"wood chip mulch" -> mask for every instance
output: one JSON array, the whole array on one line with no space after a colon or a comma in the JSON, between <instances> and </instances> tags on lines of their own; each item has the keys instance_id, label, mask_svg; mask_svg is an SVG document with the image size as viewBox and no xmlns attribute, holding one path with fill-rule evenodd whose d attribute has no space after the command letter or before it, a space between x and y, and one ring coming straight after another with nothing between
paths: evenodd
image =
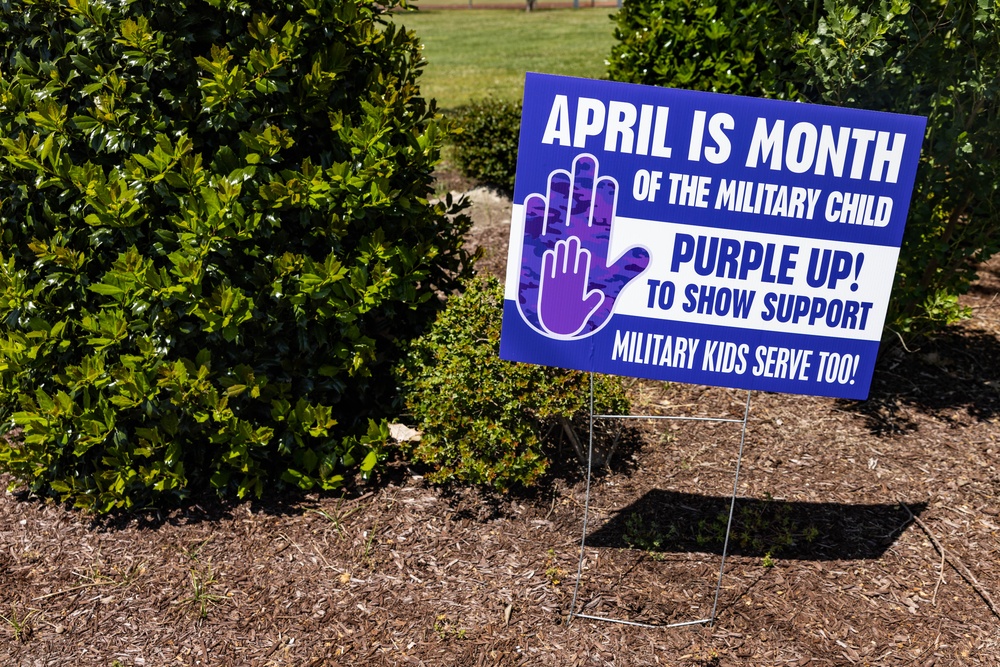
<instances>
[{"instance_id":1,"label":"wood chip mulch","mask_svg":"<svg viewBox=\"0 0 1000 667\"><path fill-rule=\"evenodd\" d=\"M179 510L102 522L16 491L0 495L0 666L271 665L546 665L794 666L815 665L1000 665L1000 301L1000 262L992 262L965 301L975 316L916 350L888 353L879 366L870 400L861 402L754 393L733 530L714 624L652 629L580 619L566 625L576 581L585 487L579 464L568 446L551 479L535 493L497 497L470 490L442 491L399 462L381 482L348 496L329 495L228 505L204 503ZM577 611L656 625L702 619L711 614L739 437L739 425L686 422L638 424L637 443L619 448L611 470L594 477ZM665 414L742 416L746 392L634 381L630 389L637 409ZM502 225L475 238L490 249L483 267L502 267L506 234Z\"/></svg>"}]
</instances>

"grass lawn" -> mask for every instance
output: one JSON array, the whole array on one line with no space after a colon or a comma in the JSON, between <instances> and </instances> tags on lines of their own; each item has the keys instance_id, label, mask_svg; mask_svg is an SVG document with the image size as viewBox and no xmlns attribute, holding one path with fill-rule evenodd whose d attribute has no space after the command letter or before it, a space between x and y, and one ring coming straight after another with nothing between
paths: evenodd
<instances>
[{"instance_id":1,"label":"grass lawn","mask_svg":"<svg viewBox=\"0 0 1000 667\"><path fill-rule=\"evenodd\" d=\"M610 17L613 8L587 8L528 12L501 10L439 10L395 14L394 21L416 31L425 47L425 56L428 62L421 79L421 88L426 96L436 98L440 108L447 109L490 95L517 101L522 97L524 74L529 71L595 78L601 78L606 70L605 61L612 48L614 23Z\"/></svg>"}]
</instances>

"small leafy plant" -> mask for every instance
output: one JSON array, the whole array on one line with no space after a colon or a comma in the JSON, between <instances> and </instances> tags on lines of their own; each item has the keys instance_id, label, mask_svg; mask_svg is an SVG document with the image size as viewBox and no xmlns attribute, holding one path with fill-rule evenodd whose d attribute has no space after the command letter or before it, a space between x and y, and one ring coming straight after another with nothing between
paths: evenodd
<instances>
[{"instance_id":1,"label":"small leafy plant","mask_svg":"<svg viewBox=\"0 0 1000 667\"><path fill-rule=\"evenodd\" d=\"M811 544L820 533L812 523L803 525L798 522L789 503L775 499L766 492L762 501L747 503L737 503L730 536L731 542L744 549L765 553L764 560L771 560L785 550L798 544ZM723 545L729 517L728 511L720 511L713 520L699 520L696 540L699 545Z\"/></svg>"},{"instance_id":2,"label":"small leafy plant","mask_svg":"<svg viewBox=\"0 0 1000 667\"><path fill-rule=\"evenodd\" d=\"M213 592L214 588L217 584L214 573L210 564L199 570L192 568L189 572L192 594L181 601L191 606L197 613L199 619L203 620L208 618L210 608L218 604L226 599L224 595Z\"/></svg>"},{"instance_id":3,"label":"small leafy plant","mask_svg":"<svg viewBox=\"0 0 1000 667\"><path fill-rule=\"evenodd\" d=\"M630 548L642 550L655 560L659 560L664 557L663 552L678 533L676 526L670 525L664 528L656 520L648 520L643 514L636 512L629 515L626 519L623 540Z\"/></svg>"},{"instance_id":4,"label":"small leafy plant","mask_svg":"<svg viewBox=\"0 0 1000 667\"><path fill-rule=\"evenodd\" d=\"M567 574L566 570L559 566L557 562L555 550L551 548L547 551L545 565L545 575L551 586L556 587L564 580Z\"/></svg>"},{"instance_id":5,"label":"small leafy plant","mask_svg":"<svg viewBox=\"0 0 1000 667\"><path fill-rule=\"evenodd\" d=\"M436 483L459 482L488 486L504 492L514 486L527 487L537 482L550 466L549 454L557 437L577 438L573 420L582 422L589 400L589 381L586 373L505 361L499 358L499 342L504 294L498 279L478 277L466 283L464 292L452 297L429 331L415 340L405 360L397 370L409 414L424 433L419 442L407 446L409 456L432 467L427 479ZM595 410L613 414L627 414L629 405L619 378L595 375L594 394Z\"/></svg>"},{"instance_id":6,"label":"small leafy plant","mask_svg":"<svg viewBox=\"0 0 1000 667\"><path fill-rule=\"evenodd\" d=\"M12 604L10 608L10 612L9 616L0 614L0 618L10 629L16 641L23 643L27 642L33 634L34 627L31 619L39 612L33 610L26 613L21 613L16 606Z\"/></svg>"},{"instance_id":7,"label":"small leafy plant","mask_svg":"<svg viewBox=\"0 0 1000 667\"><path fill-rule=\"evenodd\" d=\"M467 630L461 627L446 614L440 614L435 618L434 629L435 634L443 641L452 638L461 640L466 638Z\"/></svg>"}]
</instances>

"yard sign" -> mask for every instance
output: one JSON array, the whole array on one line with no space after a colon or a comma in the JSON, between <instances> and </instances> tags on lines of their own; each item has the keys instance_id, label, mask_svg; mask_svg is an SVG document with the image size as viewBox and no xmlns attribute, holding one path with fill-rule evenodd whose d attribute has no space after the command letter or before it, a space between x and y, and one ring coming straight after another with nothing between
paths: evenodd
<instances>
[{"instance_id":1,"label":"yard sign","mask_svg":"<svg viewBox=\"0 0 1000 667\"><path fill-rule=\"evenodd\" d=\"M925 125L921 117L528 73L526 80L505 292L501 355L505 359L603 373L740 388L861 399L867 397L889 298Z\"/></svg>"}]
</instances>

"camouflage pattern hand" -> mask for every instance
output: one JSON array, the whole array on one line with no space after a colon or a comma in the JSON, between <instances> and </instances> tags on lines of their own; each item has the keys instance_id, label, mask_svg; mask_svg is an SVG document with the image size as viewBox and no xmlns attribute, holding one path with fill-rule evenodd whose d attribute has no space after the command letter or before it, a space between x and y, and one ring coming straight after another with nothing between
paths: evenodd
<instances>
[{"instance_id":1,"label":"camouflage pattern hand","mask_svg":"<svg viewBox=\"0 0 1000 667\"><path fill-rule=\"evenodd\" d=\"M611 177L598 178L598 163L593 156L581 154L573 162L572 173L557 169L550 174L546 197L535 193L525 199L525 224L521 259L518 305L523 318L536 330L558 338L580 338L591 335L601 328L611 316L615 301L623 288L646 269L650 256L644 248L634 246L612 263L608 254L617 201L617 182Z\"/></svg>"}]
</instances>

